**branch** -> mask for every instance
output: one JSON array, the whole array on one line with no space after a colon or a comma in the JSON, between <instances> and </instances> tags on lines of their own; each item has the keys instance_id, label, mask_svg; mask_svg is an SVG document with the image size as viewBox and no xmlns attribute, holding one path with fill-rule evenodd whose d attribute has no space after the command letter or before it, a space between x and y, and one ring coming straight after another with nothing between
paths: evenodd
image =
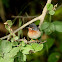
<instances>
[{"instance_id":1,"label":"branch","mask_svg":"<svg viewBox=\"0 0 62 62\"><path fill-rule=\"evenodd\" d=\"M47 10L46 5L49 3L51 3L51 0L47 0L47 3L46 4L41 15L33 19L22 26L13 32L15 33L22 29L28 25L38 20L40 20L39 29L44 20L45 16L47 12ZM0 39L4 39L9 37L10 35L10 34L6 36L1 38Z\"/></svg>"},{"instance_id":2,"label":"branch","mask_svg":"<svg viewBox=\"0 0 62 62\"><path fill-rule=\"evenodd\" d=\"M47 12L47 7L46 7L49 2L50 4L52 0L48 0L45 6L41 15L40 16L40 20L39 29L44 20L45 16Z\"/></svg>"},{"instance_id":3,"label":"branch","mask_svg":"<svg viewBox=\"0 0 62 62\"><path fill-rule=\"evenodd\" d=\"M12 18L33 18L38 16L12 16Z\"/></svg>"}]
</instances>

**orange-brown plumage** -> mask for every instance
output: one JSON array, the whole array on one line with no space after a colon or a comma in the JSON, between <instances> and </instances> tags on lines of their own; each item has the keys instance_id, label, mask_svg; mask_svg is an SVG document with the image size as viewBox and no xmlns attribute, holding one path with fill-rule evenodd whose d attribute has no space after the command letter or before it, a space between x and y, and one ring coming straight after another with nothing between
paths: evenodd
<instances>
[{"instance_id":1,"label":"orange-brown plumage","mask_svg":"<svg viewBox=\"0 0 62 62\"><path fill-rule=\"evenodd\" d=\"M28 34L29 38L34 39L36 39L41 36L41 32L38 30L32 30L32 28L29 28ZM36 28L36 27L35 26L35 28Z\"/></svg>"}]
</instances>

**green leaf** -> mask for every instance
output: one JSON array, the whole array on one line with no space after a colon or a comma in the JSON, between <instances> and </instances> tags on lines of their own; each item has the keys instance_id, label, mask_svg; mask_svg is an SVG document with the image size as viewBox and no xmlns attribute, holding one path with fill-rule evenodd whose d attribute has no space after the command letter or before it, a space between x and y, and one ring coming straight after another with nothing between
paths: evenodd
<instances>
[{"instance_id":1,"label":"green leaf","mask_svg":"<svg viewBox=\"0 0 62 62\"><path fill-rule=\"evenodd\" d=\"M3 53L8 53L12 48L12 43L6 40L2 40L0 47L1 47Z\"/></svg>"},{"instance_id":2,"label":"green leaf","mask_svg":"<svg viewBox=\"0 0 62 62\"><path fill-rule=\"evenodd\" d=\"M59 46L60 51L62 52L62 41Z\"/></svg>"},{"instance_id":3,"label":"green leaf","mask_svg":"<svg viewBox=\"0 0 62 62\"><path fill-rule=\"evenodd\" d=\"M23 40L21 43L22 46L25 46L25 44Z\"/></svg>"},{"instance_id":4,"label":"green leaf","mask_svg":"<svg viewBox=\"0 0 62 62\"><path fill-rule=\"evenodd\" d=\"M12 21L10 20L5 21L7 22L9 26L12 26Z\"/></svg>"},{"instance_id":5,"label":"green leaf","mask_svg":"<svg viewBox=\"0 0 62 62\"><path fill-rule=\"evenodd\" d=\"M56 25L56 31L61 32L62 32L62 25Z\"/></svg>"},{"instance_id":6,"label":"green leaf","mask_svg":"<svg viewBox=\"0 0 62 62\"><path fill-rule=\"evenodd\" d=\"M56 25L62 25L62 22L60 21L54 21L53 24Z\"/></svg>"},{"instance_id":7,"label":"green leaf","mask_svg":"<svg viewBox=\"0 0 62 62\"><path fill-rule=\"evenodd\" d=\"M47 49L51 48L52 47L54 43L54 39L50 38L49 37L46 41L48 42L44 43L44 48Z\"/></svg>"},{"instance_id":8,"label":"green leaf","mask_svg":"<svg viewBox=\"0 0 62 62\"><path fill-rule=\"evenodd\" d=\"M2 58L3 54L1 46L1 42L2 42L0 39L0 55Z\"/></svg>"},{"instance_id":9,"label":"green leaf","mask_svg":"<svg viewBox=\"0 0 62 62\"><path fill-rule=\"evenodd\" d=\"M53 5L49 3L47 5L47 10L52 10L53 9Z\"/></svg>"},{"instance_id":10,"label":"green leaf","mask_svg":"<svg viewBox=\"0 0 62 62\"><path fill-rule=\"evenodd\" d=\"M18 60L19 62L23 62L23 53L19 51L17 54Z\"/></svg>"},{"instance_id":11,"label":"green leaf","mask_svg":"<svg viewBox=\"0 0 62 62\"><path fill-rule=\"evenodd\" d=\"M23 54L23 61L26 61L26 56L27 55Z\"/></svg>"},{"instance_id":12,"label":"green leaf","mask_svg":"<svg viewBox=\"0 0 62 62\"><path fill-rule=\"evenodd\" d=\"M50 23L48 28L44 30L45 34L49 35L50 34L55 31L55 25L52 23Z\"/></svg>"},{"instance_id":13,"label":"green leaf","mask_svg":"<svg viewBox=\"0 0 62 62\"><path fill-rule=\"evenodd\" d=\"M11 53L9 53L12 58L13 56L14 58L15 54L16 56L19 51L20 47L15 47L9 52Z\"/></svg>"},{"instance_id":14,"label":"green leaf","mask_svg":"<svg viewBox=\"0 0 62 62\"><path fill-rule=\"evenodd\" d=\"M49 12L50 15L54 15L55 13L56 12L52 10L50 11Z\"/></svg>"},{"instance_id":15,"label":"green leaf","mask_svg":"<svg viewBox=\"0 0 62 62\"><path fill-rule=\"evenodd\" d=\"M34 48L35 52L39 51L43 49L43 44L41 44L33 43L32 45L31 43L33 50Z\"/></svg>"},{"instance_id":16,"label":"green leaf","mask_svg":"<svg viewBox=\"0 0 62 62\"><path fill-rule=\"evenodd\" d=\"M12 42L12 46L17 46L18 44L18 42Z\"/></svg>"},{"instance_id":17,"label":"green leaf","mask_svg":"<svg viewBox=\"0 0 62 62\"><path fill-rule=\"evenodd\" d=\"M14 38L11 38L11 42L14 42Z\"/></svg>"},{"instance_id":18,"label":"green leaf","mask_svg":"<svg viewBox=\"0 0 62 62\"><path fill-rule=\"evenodd\" d=\"M16 36L15 35L14 40L18 40L19 38L20 37Z\"/></svg>"},{"instance_id":19,"label":"green leaf","mask_svg":"<svg viewBox=\"0 0 62 62\"><path fill-rule=\"evenodd\" d=\"M52 33L51 29L49 27L43 31L46 33L44 34L48 35Z\"/></svg>"},{"instance_id":20,"label":"green leaf","mask_svg":"<svg viewBox=\"0 0 62 62\"><path fill-rule=\"evenodd\" d=\"M49 27L52 32L56 31L55 30L55 26L52 22Z\"/></svg>"},{"instance_id":21,"label":"green leaf","mask_svg":"<svg viewBox=\"0 0 62 62\"><path fill-rule=\"evenodd\" d=\"M49 27L49 22L45 22L41 25L40 30L43 30Z\"/></svg>"},{"instance_id":22,"label":"green leaf","mask_svg":"<svg viewBox=\"0 0 62 62\"><path fill-rule=\"evenodd\" d=\"M26 61L26 55L19 51L17 55L18 59L19 62L23 62Z\"/></svg>"},{"instance_id":23,"label":"green leaf","mask_svg":"<svg viewBox=\"0 0 62 62\"><path fill-rule=\"evenodd\" d=\"M62 32L62 22L56 21L52 23L55 25L55 30L59 32Z\"/></svg>"},{"instance_id":24,"label":"green leaf","mask_svg":"<svg viewBox=\"0 0 62 62\"><path fill-rule=\"evenodd\" d=\"M48 62L57 62L59 60L60 54L61 53L55 52L51 54L48 59Z\"/></svg>"},{"instance_id":25,"label":"green leaf","mask_svg":"<svg viewBox=\"0 0 62 62\"><path fill-rule=\"evenodd\" d=\"M9 30L8 25L5 25L5 27L9 32L10 30L10 28Z\"/></svg>"},{"instance_id":26,"label":"green leaf","mask_svg":"<svg viewBox=\"0 0 62 62\"><path fill-rule=\"evenodd\" d=\"M31 45L26 45L28 46L24 47L22 53L25 54L29 54L29 51L34 49L32 47Z\"/></svg>"},{"instance_id":27,"label":"green leaf","mask_svg":"<svg viewBox=\"0 0 62 62\"><path fill-rule=\"evenodd\" d=\"M2 58L3 55L1 47L0 50L0 55Z\"/></svg>"},{"instance_id":28,"label":"green leaf","mask_svg":"<svg viewBox=\"0 0 62 62\"><path fill-rule=\"evenodd\" d=\"M4 60L1 56L0 58L0 62L4 62Z\"/></svg>"},{"instance_id":29,"label":"green leaf","mask_svg":"<svg viewBox=\"0 0 62 62\"><path fill-rule=\"evenodd\" d=\"M11 42L15 42L14 41L19 39L19 37L17 36L13 36L15 37L11 38Z\"/></svg>"},{"instance_id":30,"label":"green leaf","mask_svg":"<svg viewBox=\"0 0 62 62\"><path fill-rule=\"evenodd\" d=\"M5 57L4 62L14 62L14 58L6 58Z\"/></svg>"},{"instance_id":31,"label":"green leaf","mask_svg":"<svg viewBox=\"0 0 62 62\"><path fill-rule=\"evenodd\" d=\"M14 60L14 58L4 58L0 57L0 62L13 62Z\"/></svg>"},{"instance_id":32,"label":"green leaf","mask_svg":"<svg viewBox=\"0 0 62 62\"><path fill-rule=\"evenodd\" d=\"M4 58L5 57L6 58L10 57L11 58L15 56L16 54L17 56L18 51L19 53L20 47L15 47L13 48L12 49L9 53L5 54Z\"/></svg>"}]
</instances>

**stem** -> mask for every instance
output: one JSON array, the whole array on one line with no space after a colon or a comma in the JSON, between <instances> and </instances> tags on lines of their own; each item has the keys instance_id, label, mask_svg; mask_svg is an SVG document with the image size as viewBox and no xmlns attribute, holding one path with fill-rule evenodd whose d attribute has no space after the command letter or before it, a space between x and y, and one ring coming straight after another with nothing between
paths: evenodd
<instances>
[{"instance_id":1,"label":"stem","mask_svg":"<svg viewBox=\"0 0 62 62\"><path fill-rule=\"evenodd\" d=\"M51 16L50 14L49 20L51 23Z\"/></svg>"}]
</instances>

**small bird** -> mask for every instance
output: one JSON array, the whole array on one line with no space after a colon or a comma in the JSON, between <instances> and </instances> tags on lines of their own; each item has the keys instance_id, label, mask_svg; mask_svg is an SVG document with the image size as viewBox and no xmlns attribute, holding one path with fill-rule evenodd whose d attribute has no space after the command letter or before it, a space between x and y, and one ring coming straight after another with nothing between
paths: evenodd
<instances>
[{"instance_id":1,"label":"small bird","mask_svg":"<svg viewBox=\"0 0 62 62\"><path fill-rule=\"evenodd\" d=\"M36 39L40 37L41 36L41 32L40 32L38 27L33 23L29 25L28 30L28 37L32 39Z\"/></svg>"}]
</instances>

